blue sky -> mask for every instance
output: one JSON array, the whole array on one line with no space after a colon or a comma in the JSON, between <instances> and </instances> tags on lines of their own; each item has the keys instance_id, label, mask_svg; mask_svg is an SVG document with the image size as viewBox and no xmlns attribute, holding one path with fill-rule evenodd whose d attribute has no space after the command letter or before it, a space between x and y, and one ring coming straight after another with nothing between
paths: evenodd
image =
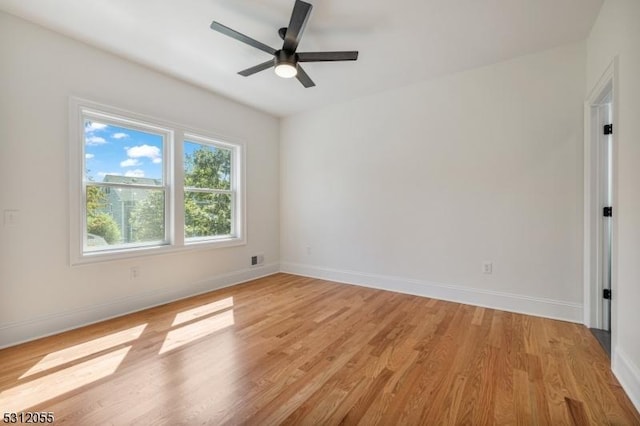
<instances>
[{"instance_id":1,"label":"blue sky","mask_svg":"<svg viewBox=\"0 0 640 426\"><path fill-rule=\"evenodd\" d=\"M163 143L163 139L161 135L121 127L113 125L108 125L94 121L85 120L85 168L87 172L87 179L101 182L106 174L162 179Z\"/></svg>"},{"instance_id":2,"label":"blue sky","mask_svg":"<svg viewBox=\"0 0 640 426\"><path fill-rule=\"evenodd\" d=\"M103 181L105 175L116 175L162 179L163 147L163 139L161 135L113 125L109 125L91 120L85 120L85 169L89 180L97 182ZM190 154L203 146L201 144L184 141L184 155Z\"/></svg>"}]
</instances>

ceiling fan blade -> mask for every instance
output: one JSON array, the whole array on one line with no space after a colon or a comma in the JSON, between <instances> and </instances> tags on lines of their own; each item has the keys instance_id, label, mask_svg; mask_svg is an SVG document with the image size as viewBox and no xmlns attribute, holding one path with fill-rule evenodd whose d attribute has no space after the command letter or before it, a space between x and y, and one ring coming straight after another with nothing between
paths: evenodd
<instances>
[{"instance_id":1,"label":"ceiling fan blade","mask_svg":"<svg viewBox=\"0 0 640 426\"><path fill-rule=\"evenodd\" d=\"M214 30L237 40L270 54L275 55L276 50L270 47L243 34L238 32L215 21L213 21L209 27Z\"/></svg>"},{"instance_id":2,"label":"ceiling fan blade","mask_svg":"<svg viewBox=\"0 0 640 426\"><path fill-rule=\"evenodd\" d=\"M305 52L297 53L297 57L299 62L312 62L335 61L353 61L357 60L358 56L358 51L335 51L333 52Z\"/></svg>"},{"instance_id":3,"label":"ceiling fan blade","mask_svg":"<svg viewBox=\"0 0 640 426\"><path fill-rule=\"evenodd\" d=\"M315 84L306 73L299 64L298 66L297 64L297 73L296 77L302 84L305 88L315 87Z\"/></svg>"},{"instance_id":4,"label":"ceiling fan blade","mask_svg":"<svg viewBox=\"0 0 640 426\"><path fill-rule=\"evenodd\" d=\"M274 60L272 59L270 60L265 62L249 68L239 72L237 73L239 74L246 77L259 72L265 70L274 66Z\"/></svg>"},{"instance_id":5,"label":"ceiling fan blade","mask_svg":"<svg viewBox=\"0 0 640 426\"><path fill-rule=\"evenodd\" d=\"M289 24L286 31L283 46L283 50L290 52L295 52L300 41L303 31L312 9L312 5L300 0L296 0Z\"/></svg>"}]
</instances>

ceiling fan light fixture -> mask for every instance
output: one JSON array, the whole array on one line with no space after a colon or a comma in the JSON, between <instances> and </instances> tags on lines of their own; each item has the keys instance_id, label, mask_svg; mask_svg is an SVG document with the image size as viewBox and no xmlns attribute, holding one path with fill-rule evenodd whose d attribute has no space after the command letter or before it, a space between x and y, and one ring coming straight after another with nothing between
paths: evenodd
<instances>
[{"instance_id":1,"label":"ceiling fan light fixture","mask_svg":"<svg viewBox=\"0 0 640 426\"><path fill-rule=\"evenodd\" d=\"M296 76L297 74L297 67L289 63L281 63L275 66L275 74L282 78L292 78Z\"/></svg>"},{"instance_id":2,"label":"ceiling fan light fixture","mask_svg":"<svg viewBox=\"0 0 640 426\"><path fill-rule=\"evenodd\" d=\"M274 70L277 76L288 79L291 78L296 77L298 73L297 62L295 54L289 53L283 50L275 51Z\"/></svg>"}]
</instances>

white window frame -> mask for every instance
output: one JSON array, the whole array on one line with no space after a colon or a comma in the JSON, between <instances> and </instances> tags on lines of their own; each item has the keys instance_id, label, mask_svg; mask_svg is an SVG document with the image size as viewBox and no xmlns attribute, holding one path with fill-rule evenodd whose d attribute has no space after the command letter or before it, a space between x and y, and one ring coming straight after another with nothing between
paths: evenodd
<instances>
[{"instance_id":1,"label":"white window frame","mask_svg":"<svg viewBox=\"0 0 640 426\"><path fill-rule=\"evenodd\" d=\"M151 185L93 182L88 181L83 172L82 183L82 228L83 254L92 255L99 252L106 253L135 250L141 248L170 245L171 239L169 234L170 224L170 210L173 194L170 188L170 166L164 161L168 158L169 148L174 142L174 130L138 120L132 120L127 117L120 117L92 109L82 108L81 115L83 129L86 118L105 124L123 127L139 131L163 136L163 165L162 178L163 184L159 186ZM86 194L86 189L88 185L113 188L132 188L162 190L164 194L164 207L165 211L164 218L164 226L165 234L162 242L149 242L131 243L102 250L87 250L85 235L87 229ZM81 143L82 172L86 170L85 143Z\"/></svg>"},{"instance_id":2,"label":"white window frame","mask_svg":"<svg viewBox=\"0 0 640 426\"><path fill-rule=\"evenodd\" d=\"M237 172L241 167L239 150L237 145L192 133L185 133L181 141L183 148L185 142L189 142L196 143L210 147L226 149L231 151L231 165L232 169L230 179L230 190L224 190L209 188L203 188L183 187L183 192L197 192L215 194L231 194L231 230L230 235L211 236L201 237L191 237L187 239L185 234L185 245L206 243L215 240L223 240L237 234L237 218L240 213L238 211L238 182L240 179ZM184 163L182 169L184 173Z\"/></svg>"},{"instance_id":3,"label":"white window frame","mask_svg":"<svg viewBox=\"0 0 640 426\"><path fill-rule=\"evenodd\" d=\"M69 203L69 229L70 233L69 256L71 265L123 259L147 255L153 255L190 250L237 246L246 244L245 177L245 145L242 141L182 125L76 97L70 97L69 102ZM165 239L162 243L142 244L105 250L87 251L85 245L86 224L85 163L85 136L84 123L85 117L109 124L129 127L138 130L162 134L164 138L163 157L163 186L165 193ZM183 148L185 140L217 146L232 150L232 189L235 193L232 205L232 234L227 236L202 237L185 241L184 204L184 179Z\"/></svg>"}]
</instances>

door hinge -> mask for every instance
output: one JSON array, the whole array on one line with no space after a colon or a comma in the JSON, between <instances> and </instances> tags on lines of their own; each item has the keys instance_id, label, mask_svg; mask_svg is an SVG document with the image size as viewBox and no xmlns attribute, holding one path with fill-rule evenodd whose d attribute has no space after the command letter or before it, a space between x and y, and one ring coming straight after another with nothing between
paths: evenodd
<instances>
[{"instance_id":1,"label":"door hinge","mask_svg":"<svg viewBox=\"0 0 640 426\"><path fill-rule=\"evenodd\" d=\"M603 208L603 216L606 217L612 217L612 207L610 206Z\"/></svg>"},{"instance_id":2,"label":"door hinge","mask_svg":"<svg viewBox=\"0 0 640 426\"><path fill-rule=\"evenodd\" d=\"M612 293L610 289L603 289L603 298L609 300L612 298Z\"/></svg>"},{"instance_id":3,"label":"door hinge","mask_svg":"<svg viewBox=\"0 0 640 426\"><path fill-rule=\"evenodd\" d=\"M605 124L603 130L605 135L608 135L613 133L613 129L612 124L607 124L606 126Z\"/></svg>"}]
</instances>

